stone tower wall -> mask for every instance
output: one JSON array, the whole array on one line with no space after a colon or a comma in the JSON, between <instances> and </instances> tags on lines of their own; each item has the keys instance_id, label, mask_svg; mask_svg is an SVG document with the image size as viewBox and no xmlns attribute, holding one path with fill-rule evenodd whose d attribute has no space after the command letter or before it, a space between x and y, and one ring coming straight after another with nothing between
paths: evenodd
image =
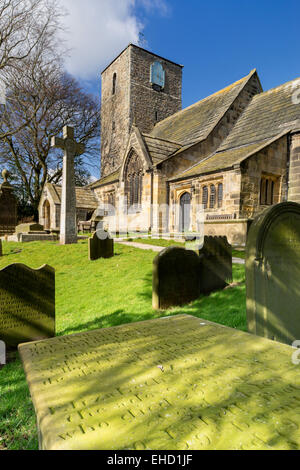
<instances>
[{"instance_id":1,"label":"stone tower wall","mask_svg":"<svg viewBox=\"0 0 300 470\"><path fill-rule=\"evenodd\" d=\"M111 173L121 166L125 152L132 123L136 124L142 132L150 132L156 122L160 121L180 110L182 106L181 96L182 90L182 67L136 46L130 44L102 73L101 133L101 176L105 176ZM154 90L150 82L150 66L156 60L160 61L165 71L165 88L161 91ZM116 85L115 92L113 95L113 77L116 73Z\"/></svg>"}]
</instances>

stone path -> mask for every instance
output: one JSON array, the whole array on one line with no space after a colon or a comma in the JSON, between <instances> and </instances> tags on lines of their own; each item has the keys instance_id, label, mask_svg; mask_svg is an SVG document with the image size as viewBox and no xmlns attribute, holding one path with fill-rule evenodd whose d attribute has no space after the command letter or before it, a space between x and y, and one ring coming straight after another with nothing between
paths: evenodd
<instances>
[{"instance_id":1,"label":"stone path","mask_svg":"<svg viewBox=\"0 0 300 470\"><path fill-rule=\"evenodd\" d=\"M37 417L41 448L47 450L129 450L258 449L300 449L300 366L292 364L292 354L296 351L289 346L187 315L180 315L54 338L34 343L23 344L19 348Z\"/></svg>"},{"instance_id":2,"label":"stone path","mask_svg":"<svg viewBox=\"0 0 300 470\"><path fill-rule=\"evenodd\" d=\"M157 246L149 244L145 244L136 242L129 242L121 240L115 239L114 241L121 244L145 250L151 250L155 252L160 252L166 247ZM238 264L245 264L245 260L241 258L233 257L233 263Z\"/></svg>"}]
</instances>

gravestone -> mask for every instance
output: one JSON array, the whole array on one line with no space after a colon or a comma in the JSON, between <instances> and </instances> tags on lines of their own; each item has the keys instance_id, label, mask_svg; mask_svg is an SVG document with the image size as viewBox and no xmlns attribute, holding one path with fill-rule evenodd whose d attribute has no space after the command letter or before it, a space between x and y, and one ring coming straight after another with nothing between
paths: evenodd
<instances>
[{"instance_id":1,"label":"gravestone","mask_svg":"<svg viewBox=\"0 0 300 470\"><path fill-rule=\"evenodd\" d=\"M83 154L86 147L82 144L77 142L74 138L74 131L73 127L65 126L63 129L63 138L53 137L51 143L52 147L59 148L64 150L63 165L63 176L61 202L60 233L60 244L72 244L77 243L77 232L76 209L76 196L75 185L74 162L75 156Z\"/></svg>"},{"instance_id":2,"label":"gravestone","mask_svg":"<svg viewBox=\"0 0 300 470\"><path fill-rule=\"evenodd\" d=\"M19 349L36 414L40 449L47 450L156 450L277 449L300 449L300 381L299 366L292 363L291 358L295 348L188 315L178 315L170 317L84 332L21 345Z\"/></svg>"},{"instance_id":3,"label":"gravestone","mask_svg":"<svg viewBox=\"0 0 300 470\"><path fill-rule=\"evenodd\" d=\"M55 336L55 272L53 268L47 265L42 266L40 269L34 270L22 264L13 264L6 267L0 271L0 340L4 341L8 347L14 347L21 343Z\"/></svg>"},{"instance_id":4,"label":"gravestone","mask_svg":"<svg viewBox=\"0 0 300 470\"><path fill-rule=\"evenodd\" d=\"M173 246L165 249L158 254L153 261L153 272L152 305L154 309L166 309L173 306L179 306L190 302L198 298L200 294L200 280L199 276L200 260L195 252L181 247Z\"/></svg>"},{"instance_id":5,"label":"gravestone","mask_svg":"<svg viewBox=\"0 0 300 470\"><path fill-rule=\"evenodd\" d=\"M17 222L17 202L13 192L13 188L8 181L9 174L7 170L3 170L2 174L4 181L0 187L0 236L14 233Z\"/></svg>"},{"instance_id":6,"label":"gravestone","mask_svg":"<svg viewBox=\"0 0 300 470\"><path fill-rule=\"evenodd\" d=\"M0 368L6 364L6 345L4 341L0 340Z\"/></svg>"},{"instance_id":7,"label":"gravestone","mask_svg":"<svg viewBox=\"0 0 300 470\"><path fill-rule=\"evenodd\" d=\"M97 231L89 238L88 242L88 246L89 260L96 260L100 258L110 258L114 256L114 240L110 236L108 232L102 231Z\"/></svg>"},{"instance_id":8,"label":"gravestone","mask_svg":"<svg viewBox=\"0 0 300 470\"><path fill-rule=\"evenodd\" d=\"M0 257L4 256L3 255L3 250L2 241L0 238Z\"/></svg>"},{"instance_id":9,"label":"gravestone","mask_svg":"<svg viewBox=\"0 0 300 470\"><path fill-rule=\"evenodd\" d=\"M300 205L292 202L286 202L270 207L254 219L249 232L246 249L246 284L248 332L289 344L296 340L300 339Z\"/></svg>"},{"instance_id":10,"label":"gravestone","mask_svg":"<svg viewBox=\"0 0 300 470\"><path fill-rule=\"evenodd\" d=\"M226 237L218 236L205 236L203 247L199 250L197 250L201 260L200 273L201 284L200 288L202 293L207 294L215 290L224 289L232 280L232 247L228 242Z\"/></svg>"},{"instance_id":11,"label":"gravestone","mask_svg":"<svg viewBox=\"0 0 300 470\"><path fill-rule=\"evenodd\" d=\"M24 224L19 224L16 228L15 233L27 233L44 232L44 227L41 225L37 223L26 223Z\"/></svg>"}]
</instances>

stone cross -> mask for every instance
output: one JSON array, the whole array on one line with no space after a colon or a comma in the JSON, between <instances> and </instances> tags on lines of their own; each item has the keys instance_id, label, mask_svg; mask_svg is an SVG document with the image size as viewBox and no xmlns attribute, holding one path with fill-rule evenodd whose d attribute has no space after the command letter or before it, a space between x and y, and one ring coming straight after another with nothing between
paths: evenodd
<instances>
[{"instance_id":1,"label":"stone cross","mask_svg":"<svg viewBox=\"0 0 300 470\"><path fill-rule=\"evenodd\" d=\"M51 147L59 148L64 150L63 167L63 177L61 201L60 237L60 244L68 244L77 243L76 205L75 179L74 170L74 157L83 153L85 149L84 145L76 142L74 138L74 127L65 126L63 129L63 138L53 137L51 143Z\"/></svg>"}]
</instances>

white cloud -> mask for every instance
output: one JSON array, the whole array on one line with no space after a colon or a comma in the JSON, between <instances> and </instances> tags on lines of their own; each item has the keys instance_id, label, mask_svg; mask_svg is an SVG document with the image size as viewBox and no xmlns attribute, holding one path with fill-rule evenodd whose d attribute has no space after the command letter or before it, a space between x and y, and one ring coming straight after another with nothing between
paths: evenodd
<instances>
[{"instance_id":1,"label":"white cloud","mask_svg":"<svg viewBox=\"0 0 300 470\"><path fill-rule=\"evenodd\" d=\"M136 7L141 6L147 14L154 8L160 11L161 14L166 14L167 10L167 5L165 0L123 0L60 0L63 7L67 10L68 14L64 20L67 30L67 45L70 50L70 56L66 62L66 67L69 72L79 78L86 80L92 80L99 76L100 71L129 43L132 42L137 44L139 39L139 34L143 29L143 25L137 14Z\"/></svg>"}]
</instances>

